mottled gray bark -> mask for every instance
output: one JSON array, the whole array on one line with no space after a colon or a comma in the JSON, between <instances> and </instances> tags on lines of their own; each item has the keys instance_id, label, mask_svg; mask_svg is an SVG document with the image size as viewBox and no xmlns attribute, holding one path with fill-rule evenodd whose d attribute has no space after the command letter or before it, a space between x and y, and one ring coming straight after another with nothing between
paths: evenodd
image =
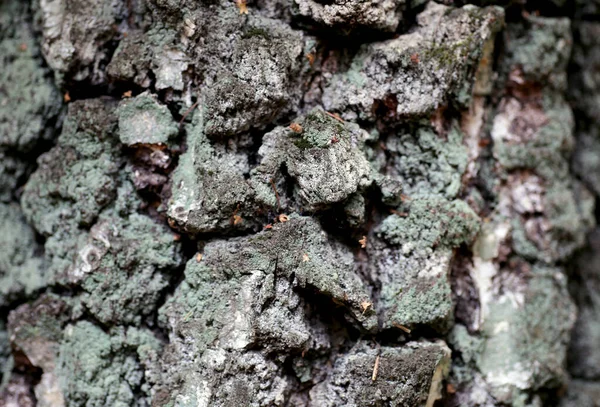
<instances>
[{"instance_id":1,"label":"mottled gray bark","mask_svg":"<svg viewBox=\"0 0 600 407\"><path fill-rule=\"evenodd\" d=\"M2 0L0 12L0 407L199 406L597 406L600 387L600 230L596 226L595 198L600 194L600 4L595 0L452 1L404 0Z\"/></svg>"}]
</instances>

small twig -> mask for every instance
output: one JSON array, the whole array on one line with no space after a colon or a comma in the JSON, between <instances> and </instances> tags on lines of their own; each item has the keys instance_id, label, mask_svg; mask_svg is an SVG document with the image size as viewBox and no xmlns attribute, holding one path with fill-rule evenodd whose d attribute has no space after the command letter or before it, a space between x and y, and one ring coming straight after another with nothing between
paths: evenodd
<instances>
[{"instance_id":1,"label":"small twig","mask_svg":"<svg viewBox=\"0 0 600 407\"><path fill-rule=\"evenodd\" d=\"M325 115L326 114L335 119L341 122L342 123L344 123L344 121L339 115L325 111Z\"/></svg>"},{"instance_id":2,"label":"small twig","mask_svg":"<svg viewBox=\"0 0 600 407\"><path fill-rule=\"evenodd\" d=\"M372 381L375 381L377 378L379 368L380 360L380 355L378 352L375 362L372 375Z\"/></svg>"},{"instance_id":3,"label":"small twig","mask_svg":"<svg viewBox=\"0 0 600 407\"><path fill-rule=\"evenodd\" d=\"M198 99L190 108L186 110L186 111L183 115L179 123L180 128L183 122L192 110L197 107L200 101L200 99Z\"/></svg>"},{"instance_id":4,"label":"small twig","mask_svg":"<svg viewBox=\"0 0 600 407\"><path fill-rule=\"evenodd\" d=\"M271 185L276 197L278 209L278 212L281 212L280 199L279 195L278 193L273 179L270 179L270 181Z\"/></svg>"},{"instance_id":5,"label":"small twig","mask_svg":"<svg viewBox=\"0 0 600 407\"><path fill-rule=\"evenodd\" d=\"M400 329L405 332L409 334L411 333L411 329L408 328L398 323L395 322L391 324L393 325L393 326Z\"/></svg>"}]
</instances>

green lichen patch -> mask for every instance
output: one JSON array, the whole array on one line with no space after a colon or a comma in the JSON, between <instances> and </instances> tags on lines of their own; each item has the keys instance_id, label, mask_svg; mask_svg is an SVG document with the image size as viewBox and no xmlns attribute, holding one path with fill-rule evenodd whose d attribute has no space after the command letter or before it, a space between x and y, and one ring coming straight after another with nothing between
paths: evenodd
<instances>
[{"instance_id":1,"label":"green lichen patch","mask_svg":"<svg viewBox=\"0 0 600 407\"><path fill-rule=\"evenodd\" d=\"M149 388L145 383L145 368L151 363L151 359L159 349L159 343L151 333L133 328L116 330L108 333L87 321L82 321L65 328L64 338L60 343L55 373L65 400L65 406L132 406L150 402Z\"/></svg>"},{"instance_id":2,"label":"green lichen patch","mask_svg":"<svg viewBox=\"0 0 600 407\"><path fill-rule=\"evenodd\" d=\"M577 181L557 181L547 186L542 179L526 172L518 172L509 177L506 185L502 190L504 204L509 205L512 209L511 215L503 213L503 217L510 217L512 243L515 251L526 258L539 260L550 263L567 258L576 250L584 245L586 232L596 224L593 215L595 199L591 193Z\"/></svg>"},{"instance_id":3,"label":"green lichen patch","mask_svg":"<svg viewBox=\"0 0 600 407\"><path fill-rule=\"evenodd\" d=\"M560 269L537 267L533 266L528 284L523 291L517 290L512 294L499 295L488 304L489 312L485 314L482 335L485 339L484 348L477 360L477 366L487 381L492 395L499 401L509 404L513 398L518 398L521 391L529 388L558 387L566 378L565 366L566 350L570 331L575 321L575 308L567 292L565 278ZM516 294L516 298L509 297Z\"/></svg>"},{"instance_id":4,"label":"green lichen patch","mask_svg":"<svg viewBox=\"0 0 600 407\"><path fill-rule=\"evenodd\" d=\"M567 87L566 74L566 69L571 52L572 46L571 24L568 18L551 18L535 16L528 16L523 23L513 23L508 25L504 33L506 48L506 53L503 68L513 72L527 81L548 84L557 89L563 90Z\"/></svg>"},{"instance_id":5,"label":"green lichen patch","mask_svg":"<svg viewBox=\"0 0 600 407\"><path fill-rule=\"evenodd\" d=\"M163 289L168 285L168 272L178 266L182 261L179 245L174 240L173 233L144 215L132 214L125 218L118 217L111 213L102 214L98 221L91 229L87 238L70 252L78 254L72 264L61 274L57 276L60 282L71 284L79 284L83 290L80 299L85 308L100 321L106 324L139 324L143 317L153 312Z\"/></svg>"},{"instance_id":6,"label":"green lichen patch","mask_svg":"<svg viewBox=\"0 0 600 407\"><path fill-rule=\"evenodd\" d=\"M374 236L369 238L367 250L369 257L369 275L371 280L376 282L381 287L375 302L375 308L378 313L382 328L389 329L396 329L400 325L412 328L420 325L430 327L440 332L445 332L452 326L453 306L449 277L452 251L446 248L430 249L422 249L408 254L398 248L389 246Z\"/></svg>"},{"instance_id":7,"label":"green lichen patch","mask_svg":"<svg viewBox=\"0 0 600 407\"><path fill-rule=\"evenodd\" d=\"M41 156L38 162L39 168L30 178L25 186L21 202L26 218L41 233L48 236L56 232L66 222L76 225L90 226L103 208L115 198L117 185L115 179L120 166L115 134L117 121L114 115L114 104L100 99L91 99L74 103L69 106L69 113L56 147Z\"/></svg>"},{"instance_id":8,"label":"green lichen patch","mask_svg":"<svg viewBox=\"0 0 600 407\"><path fill-rule=\"evenodd\" d=\"M389 136L385 143L386 150L391 155L384 169L387 176L400 180L404 193L413 199L425 196L437 195L451 200L456 197L461 187L461 179L468 163L467 149L463 142L463 135L456 127L452 128L445 139L435 133L432 128L422 127L411 131L399 132L395 135Z\"/></svg>"},{"instance_id":9,"label":"green lichen patch","mask_svg":"<svg viewBox=\"0 0 600 407\"><path fill-rule=\"evenodd\" d=\"M46 277L43 259L39 256L40 248L36 240L34 232L26 223L21 212L16 204L0 204L0 306L7 306L13 301L26 298L34 293L46 284Z\"/></svg>"},{"instance_id":10,"label":"green lichen patch","mask_svg":"<svg viewBox=\"0 0 600 407\"><path fill-rule=\"evenodd\" d=\"M206 134L210 137L219 137L230 136L254 128L260 128L281 114L289 110L302 85L302 65L300 61L304 47L304 38L301 32L295 30L277 21L259 17L251 17L241 37L233 42L232 54L222 70L217 71L215 83L206 90L205 104L206 114Z\"/></svg>"},{"instance_id":11,"label":"green lichen patch","mask_svg":"<svg viewBox=\"0 0 600 407\"><path fill-rule=\"evenodd\" d=\"M568 158L573 149L574 141L573 133L574 125L573 113L563 97L555 92L544 91L535 93L524 99L512 98L504 98L499 107L498 113L495 117L491 135L494 142L493 152L498 162L508 171L523 168L531 169L546 179L563 179L569 177Z\"/></svg>"},{"instance_id":12,"label":"green lichen patch","mask_svg":"<svg viewBox=\"0 0 600 407\"><path fill-rule=\"evenodd\" d=\"M464 201L459 200L449 201L437 198L414 200L410 205L410 210L407 216L402 216L395 214L391 215L384 219L377 231L378 235L391 244L402 246L403 252L439 247L457 247L463 243L469 243L473 241L480 227L480 219Z\"/></svg>"},{"instance_id":13,"label":"green lichen patch","mask_svg":"<svg viewBox=\"0 0 600 407\"><path fill-rule=\"evenodd\" d=\"M308 113L304 119L300 121L302 126L302 130L299 136L304 142L302 146L295 143L298 147L310 148L313 147L326 148L333 144L338 142L342 139L348 139L350 135L343 123L328 115L322 109L314 109Z\"/></svg>"},{"instance_id":14,"label":"green lichen patch","mask_svg":"<svg viewBox=\"0 0 600 407\"><path fill-rule=\"evenodd\" d=\"M31 23L31 17L27 3L11 0L1 2L0 11L0 76L0 149L9 148L25 152L31 151L37 142L50 139L55 129L53 125L61 109L61 98L52 81L48 78L49 70L43 67L43 63Z\"/></svg>"},{"instance_id":15,"label":"green lichen patch","mask_svg":"<svg viewBox=\"0 0 600 407\"><path fill-rule=\"evenodd\" d=\"M122 143L129 146L137 144L166 144L178 134L178 128L171 115L167 107L158 103L157 97L145 92L131 99L125 99L120 103L116 113L118 117L119 129L119 138Z\"/></svg>"},{"instance_id":16,"label":"green lichen patch","mask_svg":"<svg viewBox=\"0 0 600 407\"><path fill-rule=\"evenodd\" d=\"M382 221L371 238L368 248L371 280L378 282L381 288L376 303L384 328L393 328L399 324L404 326L427 325L443 333L452 326L453 308L452 296L449 278L451 261L453 254L452 249L464 244L470 244L478 233L480 225L480 219L465 202L460 200L448 201L442 198L431 198L411 201L409 212L390 215Z\"/></svg>"}]
</instances>

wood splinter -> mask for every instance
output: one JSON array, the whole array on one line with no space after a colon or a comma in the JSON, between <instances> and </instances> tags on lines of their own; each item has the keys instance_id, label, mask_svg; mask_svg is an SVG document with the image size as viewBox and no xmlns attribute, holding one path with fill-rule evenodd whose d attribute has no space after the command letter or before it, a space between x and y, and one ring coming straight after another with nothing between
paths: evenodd
<instances>
[{"instance_id":1,"label":"wood splinter","mask_svg":"<svg viewBox=\"0 0 600 407\"><path fill-rule=\"evenodd\" d=\"M380 355L378 354L375 360L375 362L372 375L372 381L375 381L377 378L379 367L380 359Z\"/></svg>"},{"instance_id":2,"label":"wood splinter","mask_svg":"<svg viewBox=\"0 0 600 407\"><path fill-rule=\"evenodd\" d=\"M407 327L395 322L392 325L397 328L400 329L405 332L409 334L411 333L411 329L407 328Z\"/></svg>"},{"instance_id":3,"label":"wood splinter","mask_svg":"<svg viewBox=\"0 0 600 407\"><path fill-rule=\"evenodd\" d=\"M337 120L342 123L345 123L345 121L338 115L337 114L325 111L324 113L333 118Z\"/></svg>"}]
</instances>

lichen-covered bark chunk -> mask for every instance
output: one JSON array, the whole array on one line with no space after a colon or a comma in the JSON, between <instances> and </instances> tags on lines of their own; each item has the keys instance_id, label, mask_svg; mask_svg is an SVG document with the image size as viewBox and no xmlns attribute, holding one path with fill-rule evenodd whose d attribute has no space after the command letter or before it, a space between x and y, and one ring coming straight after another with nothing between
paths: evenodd
<instances>
[{"instance_id":1,"label":"lichen-covered bark chunk","mask_svg":"<svg viewBox=\"0 0 600 407\"><path fill-rule=\"evenodd\" d=\"M444 377L447 373L450 360L450 351L444 343L410 342L399 348L390 347L372 348L365 344L360 344L351 351L337 358L330 374L325 381L316 385L310 392L311 405L332 407L341 405L351 407L382 405L395 406L433 406L436 399L440 397L440 388Z\"/></svg>"},{"instance_id":2,"label":"lichen-covered bark chunk","mask_svg":"<svg viewBox=\"0 0 600 407\"><path fill-rule=\"evenodd\" d=\"M440 106L452 101L459 104L467 101L472 83L469 79L479 62L485 43L491 40L503 21L503 11L498 8L479 8L469 5L455 10L430 1L425 11L417 16L418 29L390 40L363 46L354 58L348 71L334 74L323 91L323 103L327 110L341 112L343 118L352 119L374 120L379 114L395 120L429 115Z\"/></svg>"},{"instance_id":3,"label":"lichen-covered bark chunk","mask_svg":"<svg viewBox=\"0 0 600 407\"><path fill-rule=\"evenodd\" d=\"M283 166L294 182L296 193L304 209L317 209L343 200L358 191L365 189L372 182L371 175L372 169L361 148L367 136L358 126L343 123L316 108L303 118L297 119L294 123L299 126L299 133L291 129L278 128L265 135L259 154L261 158L261 162L254 172L258 182L282 176Z\"/></svg>"},{"instance_id":4,"label":"lichen-covered bark chunk","mask_svg":"<svg viewBox=\"0 0 600 407\"><path fill-rule=\"evenodd\" d=\"M96 84L103 82L106 78L104 70L100 68L101 63L106 63L110 55L110 41L117 38L124 26L120 27L120 23L126 23L127 11L127 6L123 0L114 0L98 2L93 2L74 0L35 0L41 22L42 38L42 51L46 60L55 73L56 78L60 82L68 77L79 81L86 80Z\"/></svg>"},{"instance_id":5,"label":"lichen-covered bark chunk","mask_svg":"<svg viewBox=\"0 0 600 407\"><path fill-rule=\"evenodd\" d=\"M241 37L233 43L233 52L226 66L226 71L219 72L214 83L207 89L205 98L206 120L206 134L210 137L230 136L257 127L262 127L282 112L287 110L302 85L300 81L303 63L302 56L304 48L304 40L302 34L278 22L262 19L251 18Z\"/></svg>"},{"instance_id":6,"label":"lichen-covered bark chunk","mask_svg":"<svg viewBox=\"0 0 600 407\"><path fill-rule=\"evenodd\" d=\"M355 29L372 29L392 32L395 31L402 19L402 9L405 5L405 0L385 0L363 1L358 0L344 1L337 0L325 3L314 0L295 0L295 6L299 15L310 18L315 21L326 26L343 28L345 32Z\"/></svg>"},{"instance_id":7,"label":"lichen-covered bark chunk","mask_svg":"<svg viewBox=\"0 0 600 407\"><path fill-rule=\"evenodd\" d=\"M119 133L119 138L122 143L129 146L137 144L167 144L172 138L178 134L178 128L173 119L167 107L159 103L156 97L147 92L145 92L131 99L126 99L121 102L116 112L118 117Z\"/></svg>"},{"instance_id":8,"label":"lichen-covered bark chunk","mask_svg":"<svg viewBox=\"0 0 600 407\"><path fill-rule=\"evenodd\" d=\"M114 115L115 104L98 98L70 104L69 114L64 124L62 133L58 140L57 146L41 156L38 162L39 168L30 178L24 190L21 202L26 217L39 232L45 235L50 235L57 231L66 222L72 222L76 225L91 225L102 209L112 201L116 195L117 184L115 178L119 168L118 151L116 143L116 131L117 119Z\"/></svg>"}]
</instances>

